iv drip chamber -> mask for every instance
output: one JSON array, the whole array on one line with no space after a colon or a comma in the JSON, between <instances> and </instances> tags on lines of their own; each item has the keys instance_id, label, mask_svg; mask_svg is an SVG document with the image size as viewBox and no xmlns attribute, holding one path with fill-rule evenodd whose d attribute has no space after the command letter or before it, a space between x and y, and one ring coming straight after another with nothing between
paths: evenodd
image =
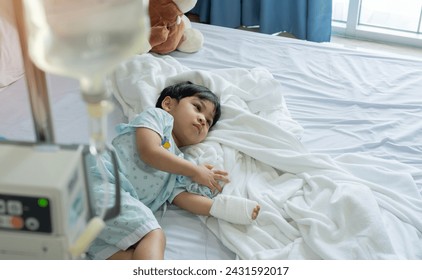
<instances>
[{"instance_id":1,"label":"iv drip chamber","mask_svg":"<svg viewBox=\"0 0 422 280\"><path fill-rule=\"evenodd\" d=\"M62 0L24 0L26 11L26 20L28 32L29 54L36 65L47 72L70 77L80 80L84 101L88 103L95 103L109 98L104 88L102 79L119 63L135 54L146 52L149 48L149 31L148 0L74 0L70 1Z\"/></svg>"}]
</instances>

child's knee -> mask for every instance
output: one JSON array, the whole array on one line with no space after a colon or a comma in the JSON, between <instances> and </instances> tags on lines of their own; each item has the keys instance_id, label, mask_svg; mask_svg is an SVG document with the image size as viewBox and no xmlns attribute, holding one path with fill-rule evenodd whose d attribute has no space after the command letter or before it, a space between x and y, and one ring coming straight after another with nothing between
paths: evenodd
<instances>
[{"instance_id":1,"label":"child's knee","mask_svg":"<svg viewBox=\"0 0 422 280\"><path fill-rule=\"evenodd\" d=\"M161 240L165 243L166 243L166 237L164 232L161 228L159 229L153 230L152 232L157 235L157 239L158 238Z\"/></svg>"},{"instance_id":2,"label":"child's knee","mask_svg":"<svg viewBox=\"0 0 422 280\"><path fill-rule=\"evenodd\" d=\"M155 241L161 243L165 245L166 243L166 237L164 231L160 228L156 229L155 229L146 234L143 239L147 239L150 241L154 240Z\"/></svg>"}]
</instances>

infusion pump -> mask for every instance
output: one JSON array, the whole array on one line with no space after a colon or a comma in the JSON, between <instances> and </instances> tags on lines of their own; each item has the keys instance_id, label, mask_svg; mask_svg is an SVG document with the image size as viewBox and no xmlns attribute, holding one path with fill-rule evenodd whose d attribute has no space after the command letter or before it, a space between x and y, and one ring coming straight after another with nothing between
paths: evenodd
<instances>
[{"instance_id":1,"label":"infusion pump","mask_svg":"<svg viewBox=\"0 0 422 280\"><path fill-rule=\"evenodd\" d=\"M91 204L85 165L86 152L87 148L81 145L58 146L60 145L7 142L0 141L0 259L68 259L77 258L70 253L70 249L85 231L93 215L93 208ZM115 205L114 214L108 214L114 216L120 205Z\"/></svg>"}]
</instances>

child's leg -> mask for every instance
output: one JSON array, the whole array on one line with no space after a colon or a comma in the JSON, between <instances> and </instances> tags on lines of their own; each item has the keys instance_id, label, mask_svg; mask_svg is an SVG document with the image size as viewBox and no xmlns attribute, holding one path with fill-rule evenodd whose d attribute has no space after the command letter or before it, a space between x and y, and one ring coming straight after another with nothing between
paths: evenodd
<instances>
[{"instance_id":1,"label":"child's leg","mask_svg":"<svg viewBox=\"0 0 422 280\"><path fill-rule=\"evenodd\" d=\"M133 255L133 259L140 260L164 260L164 254L166 243L164 232L160 228L152 231L145 235L137 245L134 251Z\"/></svg>"},{"instance_id":2,"label":"child's leg","mask_svg":"<svg viewBox=\"0 0 422 280\"><path fill-rule=\"evenodd\" d=\"M249 224L256 219L260 210L260 206L254 201L244 198L220 194L213 199L192 193L186 192L182 192L173 199L173 204L194 214L206 216L213 216L235 224Z\"/></svg>"},{"instance_id":3,"label":"child's leg","mask_svg":"<svg viewBox=\"0 0 422 280\"><path fill-rule=\"evenodd\" d=\"M143 237L136 245L124 251L120 251L111 256L108 260L160 260L164 259L164 255L165 245L166 244L164 232L160 229L155 229L150 232Z\"/></svg>"}]
</instances>

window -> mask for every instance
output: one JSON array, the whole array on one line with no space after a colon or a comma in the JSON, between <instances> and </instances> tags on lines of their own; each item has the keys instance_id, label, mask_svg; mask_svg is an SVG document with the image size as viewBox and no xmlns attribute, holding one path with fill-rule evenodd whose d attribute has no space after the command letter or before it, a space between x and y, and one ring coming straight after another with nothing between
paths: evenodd
<instances>
[{"instance_id":1,"label":"window","mask_svg":"<svg viewBox=\"0 0 422 280\"><path fill-rule=\"evenodd\" d=\"M422 0L333 0L333 34L337 34L352 37L378 41L398 43L403 44L422 47Z\"/></svg>"}]
</instances>

